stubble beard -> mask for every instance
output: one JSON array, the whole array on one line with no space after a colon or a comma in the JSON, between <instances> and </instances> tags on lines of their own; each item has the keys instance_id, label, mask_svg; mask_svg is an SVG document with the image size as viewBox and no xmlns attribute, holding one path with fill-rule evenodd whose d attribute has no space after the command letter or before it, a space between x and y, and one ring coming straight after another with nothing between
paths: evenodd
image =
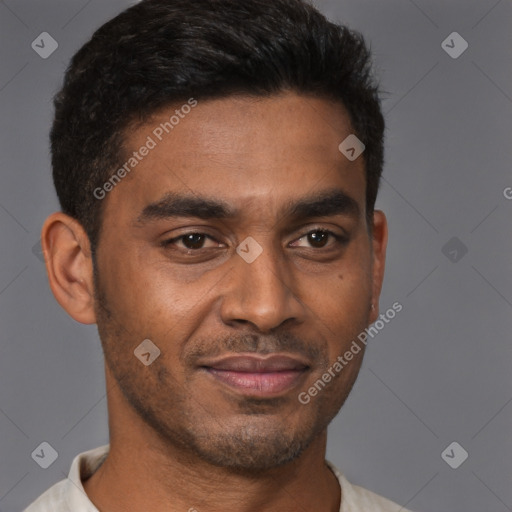
<instances>
[{"instance_id":1,"label":"stubble beard","mask_svg":"<svg viewBox=\"0 0 512 512\"><path fill-rule=\"evenodd\" d=\"M269 400L263 408L261 399L246 398L236 404L237 420L231 422L208 412L208 404L202 404L173 379L168 369L157 359L152 364L151 378L141 377L139 363L131 351L133 337L116 318L111 309L98 275L95 270L95 304L97 324L106 363L127 403L159 438L162 446L188 460L192 458L234 472L250 475L262 473L294 461L324 432L345 401L355 381L355 376L349 388L336 396L333 391L325 389L315 400L305 406L297 401L297 410L310 412L302 422L294 422L295 428L288 428L286 415L277 420L278 404L274 408ZM271 414L267 425L262 419L262 414ZM294 395L285 402L295 399ZM262 413L262 408L268 411Z\"/></svg>"}]
</instances>

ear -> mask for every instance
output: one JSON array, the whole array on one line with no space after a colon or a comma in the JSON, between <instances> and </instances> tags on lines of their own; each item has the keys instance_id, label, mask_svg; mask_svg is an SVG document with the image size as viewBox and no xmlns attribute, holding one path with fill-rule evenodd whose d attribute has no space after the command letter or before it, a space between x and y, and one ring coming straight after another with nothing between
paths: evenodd
<instances>
[{"instance_id":1,"label":"ear","mask_svg":"<svg viewBox=\"0 0 512 512\"><path fill-rule=\"evenodd\" d=\"M379 300L384 276L386 253L388 234L387 221L384 213L379 210L375 210L373 216L373 236L372 240L373 256L373 272L372 303L375 308L370 311L370 324L378 319L379 313Z\"/></svg>"},{"instance_id":2,"label":"ear","mask_svg":"<svg viewBox=\"0 0 512 512\"><path fill-rule=\"evenodd\" d=\"M62 212L56 212L48 217L43 226L41 234L41 241L50 287L57 301L72 318L81 323L88 324L96 323L94 308L94 293L93 266L88 236L79 222Z\"/></svg>"}]
</instances>

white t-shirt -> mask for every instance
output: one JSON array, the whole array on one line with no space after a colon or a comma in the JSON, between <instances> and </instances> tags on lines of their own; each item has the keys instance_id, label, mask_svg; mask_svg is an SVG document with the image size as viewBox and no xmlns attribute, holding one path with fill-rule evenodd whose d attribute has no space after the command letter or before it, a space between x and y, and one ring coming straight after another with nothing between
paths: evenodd
<instances>
[{"instance_id":1,"label":"white t-shirt","mask_svg":"<svg viewBox=\"0 0 512 512\"><path fill-rule=\"evenodd\" d=\"M73 460L68 477L52 486L22 512L100 512L89 499L81 482L91 476L106 458L109 448L109 444L78 454ZM410 512L399 505L368 490L348 482L341 472L331 463L331 462L325 461L337 477L341 488L342 500L339 512Z\"/></svg>"}]
</instances>

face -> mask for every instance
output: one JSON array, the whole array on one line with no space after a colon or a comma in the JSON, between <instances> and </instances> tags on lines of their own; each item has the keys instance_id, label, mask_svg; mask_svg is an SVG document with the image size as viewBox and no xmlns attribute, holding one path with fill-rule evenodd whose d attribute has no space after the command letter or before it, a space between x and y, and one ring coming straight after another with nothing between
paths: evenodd
<instances>
[{"instance_id":1,"label":"face","mask_svg":"<svg viewBox=\"0 0 512 512\"><path fill-rule=\"evenodd\" d=\"M138 162L105 198L102 229L96 256L95 313L107 364L129 406L138 413L148 427L167 442L214 465L256 471L284 464L302 453L336 415L353 386L362 361L363 349L306 405L299 400L300 393L308 390L377 316L369 307L379 299L385 246L385 218L377 211L374 236L370 236L366 222L364 158L349 161L337 147L352 132L345 108L331 102L289 93L269 98L230 98L201 102L191 109L168 108L159 112L148 123L130 130L126 143L130 155L137 150ZM147 338L161 351L156 359L145 354L146 366L133 352ZM181 118L168 133L161 127L177 109ZM119 409L116 421L122 421L123 411ZM152 146L147 152L138 148Z\"/></svg>"}]
</instances>

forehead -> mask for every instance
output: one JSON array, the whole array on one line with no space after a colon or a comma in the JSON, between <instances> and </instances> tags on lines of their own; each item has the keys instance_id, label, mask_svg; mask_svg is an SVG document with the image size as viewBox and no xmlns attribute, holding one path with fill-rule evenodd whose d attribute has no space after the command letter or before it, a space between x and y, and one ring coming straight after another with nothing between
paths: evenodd
<instances>
[{"instance_id":1,"label":"forehead","mask_svg":"<svg viewBox=\"0 0 512 512\"><path fill-rule=\"evenodd\" d=\"M316 98L287 93L266 98L234 97L199 102L194 106L185 108L186 102L162 109L143 125L130 130L126 135L126 160L138 160L124 180L109 193L107 209L116 214L137 217L147 205L157 201L166 194L178 192L220 198L226 203L235 205L240 212L269 213L276 210L280 204L328 188L340 188L364 208L365 186L364 161L362 157L350 162L337 147L353 130L346 110L341 104Z\"/></svg>"}]
</instances>

